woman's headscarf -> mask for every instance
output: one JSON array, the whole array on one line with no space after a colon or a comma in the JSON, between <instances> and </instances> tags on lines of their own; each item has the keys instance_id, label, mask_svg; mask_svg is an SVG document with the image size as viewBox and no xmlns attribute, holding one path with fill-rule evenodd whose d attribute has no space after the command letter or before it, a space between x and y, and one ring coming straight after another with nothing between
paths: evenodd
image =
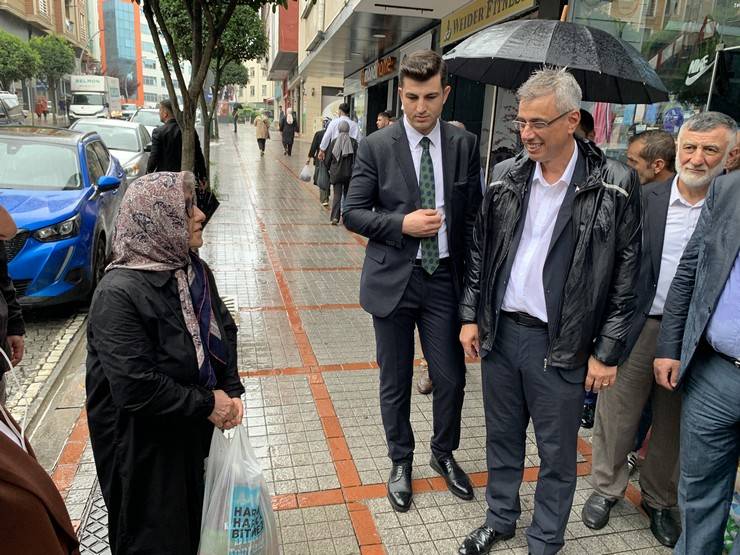
<instances>
[{"instance_id":1,"label":"woman's headscarf","mask_svg":"<svg viewBox=\"0 0 740 555\"><path fill-rule=\"evenodd\" d=\"M106 269L125 268L147 271L174 271L185 324L194 344L199 370L199 384L212 389L217 383L212 361L225 362L225 347L212 309L210 287L203 263L189 247L188 218L185 203L185 187L193 191L193 203L195 203L195 178L191 172L161 172L145 175L130 184L121 203L113 240L113 260Z\"/></svg>"},{"instance_id":2,"label":"woman's headscarf","mask_svg":"<svg viewBox=\"0 0 740 555\"><path fill-rule=\"evenodd\" d=\"M294 121L293 115L293 111L291 110L290 110L287 112L286 121L288 125L292 125Z\"/></svg>"},{"instance_id":3,"label":"woman's headscarf","mask_svg":"<svg viewBox=\"0 0 740 555\"><path fill-rule=\"evenodd\" d=\"M340 160L345 156L354 154L354 151L349 133L349 124L345 121L341 121L338 126L339 134L332 150L332 154L335 159Z\"/></svg>"}]
</instances>

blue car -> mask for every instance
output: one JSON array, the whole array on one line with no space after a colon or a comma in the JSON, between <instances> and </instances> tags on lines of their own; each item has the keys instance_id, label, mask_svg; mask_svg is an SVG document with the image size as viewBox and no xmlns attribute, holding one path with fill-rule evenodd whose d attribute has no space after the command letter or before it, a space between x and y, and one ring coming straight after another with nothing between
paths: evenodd
<instances>
[{"instance_id":1,"label":"blue car","mask_svg":"<svg viewBox=\"0 0 740 555\"><path fill-rule=\"evenodd\" d=\"M83 133L65 129L9 126L0 128L0 203L10 212L19 230L15 238L6 242L10 276L13 280L21 303L25 305L50 305L87 298L103 274L110 249L115 220L126 185L126 176L118 161L110 155L99 135L94 132Z\"/></svg>"}]
</instances>

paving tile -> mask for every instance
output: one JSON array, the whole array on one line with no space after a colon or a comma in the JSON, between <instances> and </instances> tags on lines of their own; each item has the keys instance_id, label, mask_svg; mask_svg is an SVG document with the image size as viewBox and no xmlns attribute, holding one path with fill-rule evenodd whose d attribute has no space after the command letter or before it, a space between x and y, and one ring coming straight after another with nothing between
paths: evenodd
<instances>
[{"instance_id":1,"label":"paving tile","mask_svg":"<svg viewBox=\"0 0 740 555\"><path fill-rule=\"evenodd\" d=\"M359 290L360 270L354 271L290 271L285 273L294 303L298 305L315 305L338 304L343 305L359 303Z\"/></svg>"},{"instance_id":2,"label":"paving tile","mask_svg":"<svg viewBox=\"0 0 740 555\"><path fill-rule=\"evenodd\" d=\"M238 347L239 367L240 371L247 371L264 369L295 367L301 366L302 362L289 323L287 313L283 312L255 312L243 311L239 313L240 319L238 339Z\"/></svg>"}]
</instances>

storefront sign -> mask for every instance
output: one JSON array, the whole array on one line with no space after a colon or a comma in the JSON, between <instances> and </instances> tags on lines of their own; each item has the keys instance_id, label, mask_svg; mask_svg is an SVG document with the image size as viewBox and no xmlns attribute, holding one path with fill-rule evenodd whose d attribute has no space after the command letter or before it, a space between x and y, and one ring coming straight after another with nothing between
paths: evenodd
<instances>
[{"instance_id":1,"label":"storefront sign","mask_svg":"<svg viewBox=\"0 0 740 555\"><path fill-rule=\"evenodd\" d=\"M462 39L485 27L512 17L536 7L536 0L475 0L469 4L459 9L443 19L441 23L441 33L440 46L444 46Z\"/></svg>"},{"instance_id":2,"label":"storefront sign","mask_svg":"<svg viewBox=\"0 0 740 555\"><path fill-rule=\"evenodd\" d=\"M383 77L394 73L396 69L396 57L388 56L378 60L373 64L362 70L360 74L361 85L364 87L369 83Z\"/></svg>"},{"instance_id":3,"label":"storefront sign","mask_svg":"<svg viewBox=\"0 0 740 555\"><path fill-rule=\"evenodd\" d=\"M714 66L714 61L709 62L709 55L706 55L701 58L695 59L690 62L685 82L685 86L691 86Z\"/></svg>"}]
</instances>

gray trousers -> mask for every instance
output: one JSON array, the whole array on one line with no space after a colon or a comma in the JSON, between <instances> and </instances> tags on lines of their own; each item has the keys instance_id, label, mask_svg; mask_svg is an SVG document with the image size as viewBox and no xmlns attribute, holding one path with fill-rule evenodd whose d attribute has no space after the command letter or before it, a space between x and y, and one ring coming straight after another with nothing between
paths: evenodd
<instances>
[{"instance_id":1,"label":"gray trousers","mask_svg":"<svg viewBox=\"0 0 740 555\"><path fill-rule=\"evenodd\" d=\"M532 418L541 465L534 498L534 512L531 525L526 532L529 552L535 555L549 555L557 553L564 544L564 534L571 509L577 480L577 442L584 397L583 370L565 371L543 366L548 347L547 329L523 327L506 316L500 318L494 349L482 359L482 376L484 407L486 421L488 480L486 497L488 505L486 524L501 533L513 533L521 513L519 491L523 476L528 422Z\"/></svg>"},{"instance_id":2,"label":"gray trousers","mask_svg":"<svg viewBox=\"0 0 740 555\"><path fill-rule=\"evenodd\" d=\"M653 363L660 324L658 319L648 318L628 359L618 370L616 384L599 394L597 405L593 438L592 479L595 491L599 494L610 499L623 499L629 480L627 457L633 446L644 405L652 399L652 431L646 458L640 469L640 485L644 501L651 507L660 509L674 507L677 503L677 490L679 463L681 400L680 393L671 392L657 385L654 380Z\"/></svg>"}]
</instances>

